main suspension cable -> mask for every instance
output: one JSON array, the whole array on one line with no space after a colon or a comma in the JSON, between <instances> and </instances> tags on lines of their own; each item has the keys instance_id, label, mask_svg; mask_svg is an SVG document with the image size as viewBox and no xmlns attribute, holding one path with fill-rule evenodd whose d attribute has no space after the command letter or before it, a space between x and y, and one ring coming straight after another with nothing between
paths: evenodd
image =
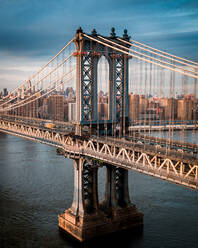
<instances>
[{"instance_id":1,"label":"main suspension cable","mask_svg":"<svg viewBox=\"0 0 198 248\"><path fill-rule=\"evenodd\" d=\"M188 62L197 66L198 66L198 63L196 62L194 62L190 60L185 59L181 57L177 56L174 55L158 49L152 47L142 43L136 41L131 39L130 41L133 43L131 44L136 43L140 45L148 48L154 51L156 51L163 54L167 55L173 58L180 59L180 60Z\"/></svg>"},{"instance_id":2,"label":"main suspension cable","mask_svg":"<svg viewBox=\"0 0 198 248\"><path fill-rule=\"evenodd\" d=\"M98 36L107 42L109 42L124 49L128 50L141 56L143 56L147 58L149 58L160 63L165 64L169 66L171 66L175 68L181 69L181 70L195 74L197 74L198 76L198 73L194 71L188 70L173 64L165 61L163 61L159 59L157 59L153 57L134 50L129 48L122 45L109 40L101 36Z\"/></svg>"},{"instance_id":3,"label":"main suspension cable","mask_svg":"<svg viewBox=\"0 0 198 248\"><path fill-rule=\"evenodd\" d=\"M108 44L104 42L98 40L85 34L82 34L86 37L98 43L103 44L103 45L113 49L120 52L139 59L147 62L150 63L154 64L163 68L177 72L181 74L195 78L197 78L198 80L198 76L194 75L181 71L178 70L164 65L159 64L153 61L147 60L149 59L141 58L140 56L132 54L126 51L121 49Z\"/></svg>"},{"instance_id":4,"label":"main suspension cable","mask_svg":"<svg viewBox=\"0 0 198 248\"><path fill-rule=\"evenodd\" d=\"M47 67L57 56L71 44L74 40L74 38L68 42L53 58L38 71L31 76L29 80L25 81L25 83L23 83L19 86L10 92L10 94L1 99L3 100L7 98L14 93L23 86L30 80L31 80L36 77L39 73ZM28 90L31 88L26 89Z\"/></svg>"},{"instance_id":5,"label":"main suspension cable","mask_svg":"<svg viewBox=\"0 0 198 248\"><path fill-rule=\"evenodd\" d=\"M17 108L22 107L28 104L41 98L55 90L58 87L55 87L53 88L49 91L48 91L42 95L27 102L24 101L28 101L27 100L27 99L22 100L22 101L11 106L9 106L6 108L0 109L1 112L9 111ZM57 82L62 79L73 71L74 71L74 69L66 73L54 82L50 82L52 83L49 85L51 85ZM28 99L31 98L41 92L42 91L48 90L47 89L51 86L49 86L46 88L41 90L41 91L37 92L33 95L31 95ZM74 76L73 76L68 80L66 82L71 80ZM26 102L24 103L22 102ZM22 103L24 104L21 104ZM17 105L19 106L16 106Z\"/></svg>"},{"instance_id":6,"label":"main suspension cable","mask_svg":"<svg viewBox=\"0 0 198 248\"><path fill-rule=\"evenodd\" d=\"M156 52L153 52L152 50L141 47L142 46L135 45L135 44L125 40L118 38L117 38L119 41L124 42L124 43L135 47L143 50L147 52L151 53L155 55L159 55L157 56L162 57L168 59L168 60L177 62L182 64L185 65L189 66L195 69L197 69L198 68L198 63L194 63L197 64L196 66L194 66L188 63L180 61L176 59L173 59L174 55L169 54L169 56L163 55ZM158 50L156 49L152 48L154 49L153 50ZM182 57L181 60L183 60ZM164 53L166 54L165 51ZM191 63L193 63L192 61ZM185 62L185 59L184 60Z\"/></svg>"},{"instance_id":7,"label":"main suspension cable","mask_svg":"<svg viewBox=\"0 0 198 248\"><path fill-rule=\"evenodd\" d=\"M50 75L51 77L51 74L55 71L61 66L70 58L71 58L72 54L69 55L69 56L62 61L62 63L61 63L55 68L42 78L37 81L37 82L32 85L33 86L31 87L36 86ZM6 104L7 104L12 101L16 99L18 96L14 96L16 97L12 98L9 100L1 104L0 103L0 107L2 107ZM43 90L42 88L41 92Z\"/></svg>"}]
</instances>

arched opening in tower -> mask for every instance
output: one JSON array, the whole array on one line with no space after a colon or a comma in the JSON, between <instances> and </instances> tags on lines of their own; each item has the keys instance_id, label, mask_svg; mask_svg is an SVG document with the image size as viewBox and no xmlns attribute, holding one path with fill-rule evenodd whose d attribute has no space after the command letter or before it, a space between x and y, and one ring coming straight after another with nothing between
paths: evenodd
<instances>
[{"instance_id":1,"label":"arched opening in tower","mask_svg":"<svg viewBox=\"0 0 198 248\"><path fill-rule=\"evenodd\" d=\"M107 60L105 56L103 56L99 59L98 66L98 72L97 76L98 80L97 91L98 109L98 120L108 120L109 118L109 65Z\"/></svg>"}]
</instances>

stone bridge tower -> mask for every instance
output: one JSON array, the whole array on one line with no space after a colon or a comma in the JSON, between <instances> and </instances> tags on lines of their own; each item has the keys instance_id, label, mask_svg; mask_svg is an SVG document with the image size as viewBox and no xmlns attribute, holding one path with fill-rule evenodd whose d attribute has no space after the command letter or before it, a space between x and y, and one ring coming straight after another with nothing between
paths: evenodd
<instances>
[{"instance_id":1,"label":"stone bridge tower","mask_svg":"<svg viewBox=\"0 0 198 248\"><path fill-rule=\"evenodd\" d=\"M76 61L76 133L81 134L83 126L87 125L98 131L103 128L104 122L98 119L97 91L98 79L97 77L98 73L98 63L101 56L104 56L108 62L109 66L109 101L108 120L106 121L110 135L114 129L116 125L120 127L120 136L124 136L127 131L128 123L128 64L129 56L83 36L83 32L81 28L79 28L76 33L75 37L76 53L75 51ZM130 47L125 43L117 39L114 28L112 28L110 36L105 38L127 48ZM97 33L94 28L90 36L98 41L102 41ZM126 29L122 39L128 41L129 39Z\"/></svg>"},{"instance_id":2,"label":"stone bridge tower","mask_svg":"<svg viewBox=\"0 0 198 248\"><path fill-rule=\"evenodd\" d=\"M59 227L80 241L88 240L94 237L135 227L142 227L143 223L143 215L137 211L135 205L131 203L128 190L128 171L122 168L111 165L88 156L75 156L67 154L68 157L74 160L74 194L72 206L59 216ZM77 73L76 98L76 115L77 119L76 126L76 134L71 137L71 144L75 147L81 147L83 150L86 142L89 142L89 138L81 136L82 132L84 126L92 126L93 131L97 127L99 121L99 127L102 128L104 124L97 119L97 67L100 56L104 55L108 61L109 65L109 92L110 97L108 127L110 129L119 122L121 135L125 135L127 131L128 111L128 56L90 40L84 36L81 28L78 28L75 38L76 50L74 54L76 57ZM104 197L103 201L99 203L98 196L98 169L102 166L106 167L106 177ZM117 39L113 27L110 36L106 38L120 44L125 45ZM100 39L94 29L91 35L95 39ZM124 32L123 39L129 40L126 29ZM99 150L101 149L100 144L94 141Z\"/></svg>"}]
</instances>

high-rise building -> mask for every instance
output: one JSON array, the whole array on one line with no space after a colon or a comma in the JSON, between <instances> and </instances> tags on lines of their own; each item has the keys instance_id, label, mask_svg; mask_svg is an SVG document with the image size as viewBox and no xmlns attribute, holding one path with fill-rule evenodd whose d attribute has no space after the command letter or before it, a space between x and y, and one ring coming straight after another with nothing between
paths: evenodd
<instances>
[{"instance_id":1,"label":"high-rise building","mask_svg":"<svg viewBox=\"0 0 198 248\"><path fill-rule=\"evenodd\" d=\"M108 118L108 103L99 103L98 106L98 119L101 120L107 120Z\"/></svg>"},{"instance_id":2,"label":"high-rise building","mask_svg":"<svg viewBox=\"0 0 198 248\"><path fill-rule=\"evenodd\" d=\"M53 95L48 97L48 116L49 116L48 118L53 120L62 121L64 120L64 96L60 95Z\"/></svg>"},{"instance_id":3,"label":"high-rise building","mask_svg":"<svg viewBox=\"0 0 198 248\"><path fill-rule=\"evenodd\" d=\"M139 100L139 109L140 113L142 113L146 112L146 111L148 107L148 100L145 95L140 95Z\"/></svg>"},{"instance_id":4,"label":"high-rise building","mask_svg":"<svg viewBox=\"0 0 198 248\"><path fill-rule=\"evenodd\" d=\"M3 91L3 96L7 96L8 94L7 88L4 88Z\"/></svg>"},{"instance_id":5,"label":"high-rise building","mask_svg":"<svg viewBox=\"0 0 198 248\"><path fill-rule=\"evenodd\" d=\"M39 92L37 93L33 96L31 97L33 101L29 104L27 105L28 107L28 114L26 114L30 117L34 118L38 118L38 113L39 103L38 99L35 98L37 98L42 94ZM37 100L34 100L35 99Z\"/></svg>"},{"instance_id":6,"label":"high-rise building","mask_svg":"<svg viewBox=\"0 0 198 248\"><path fill-rule=\"evenodd\" d=\"M193 101L190 99L182 98L184 99L178 100L178 119L181 120L192 120L193 118Z\"/></svg>"},{"instance_id":7,"label":"high-rise building","mask_svg":"<svg viewBox=\"0 0 198 248\"><path fill-rule=\"evenodd\" d=\"M76 120L76 103L70 102L68 104L68 121L71 122Z\"/></svg>"},{"instance_id":8,"label":"high-rise building","mask_svg":"<svg viewBox=\"0 0 198 248\"><path fill-rule=\"evenodd\" d=\"M104 94L101 90L98 95L98 119L101 120L107 120L108 118L109 107L108 102L108 95L104 95Z\"/></svg>"},{"instance_id":9,"label":"high-rise building","mask_svg":"<svg viewBox=\"0 0 198 248\"><path fill-rule=\"evenodd\" d=\"M129 96L129 115L130 121L134 122L135 121L139 120L140 107L139 100L139 95L130 93Z\"/></svg>"},{"instance_id":10,"label":"high-rise building","mask_svg":"<svg viewBox=\"0 0 198 248\"><path fill-rule=\"evenodd\" d=\"M26 96L23 98L22 98L24 102L23 103L22 105L14 110L13 111L14 114L21 116L36 118L38 117L39 102L36 98L40 96L40 92L37 93L37 94L30 96L31 97ZM20 102L21 98L20 97L16 100L19 102Z\"/></svg>"},{"instance_id":11,"label":"high-rise building","mask_svg":"<svg viewBox=\"0 0 198 248\"><path fill-rule=\"evenodd\" d=\"M178 100L173 98L165 98L164 101L165 116L165 120L173 120L177 119L177 114L178 104Z\"/></svg>"},{"instance_id":12,"label":"high-rise building","mask_svg":"<svg viewBox=\"0 0 198 248\"><path fill-rule=\"evenodd\" d=\"M64 121L66 121L67 123L68 119L68 101L64 101Z\"/></svg>"}]
</instances>

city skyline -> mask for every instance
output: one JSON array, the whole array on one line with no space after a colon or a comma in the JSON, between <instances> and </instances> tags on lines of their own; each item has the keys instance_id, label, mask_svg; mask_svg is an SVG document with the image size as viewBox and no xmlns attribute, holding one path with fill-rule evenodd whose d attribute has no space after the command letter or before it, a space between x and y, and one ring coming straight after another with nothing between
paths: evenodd
<instances>
[{"instance_id":1,"label":"city skyline","mask_svg":"<svg viewBox=\"0 0 198 248\"><path fill-rule=\"evenodd\" d=\"M141 124L141 121L168 121L172 120L176 121L179 120L183 121L190 120L197 120L198 116L198 101L193 94L188 94L176 95L169 98L161 96L162 97L157 97L151 94L134 94L133 92L129 92L128 97L128 102L129 120L133 122L139 121ZM11 98L11 103L20 104L14 108L10 113L11 114L31 117L36 118L64 121L75 121L76 116L76 91L71 87L66 87L68 88L57 91L50 95L40 98L42 96L41 92L30 89L26 94L15 97L13 95L13 101ZM109 104L109 95L100 90L98 93L97 100L98 118L101 120L107 120L109 117L109 110L111 107ZM4 90L4 96L9 94L5 88ZM20 106L21 99L24 103L24 106ZM0 91L0 102L1 102L2 95Z\"/></svg>"},{"instance_id":2,"label":"city skyline","mask_svg":"<svg viewBox=\"0 0 198 248\"><path fill-rule=\"evenodd\" d=\"M170 97L170 93L173 95L171 96L183 94L185 90L185 94L191 94L195 93L198 98L198 92L194 92L197 87L198 81L193 78L188 78L185 83L184 80L179 73L174 73L174 83L172 87L172 92L170 91L171 83L170 84L171 78L171 72L165 69L157 68L153 68L151 72L149 69L150 65L147 65L147 70L144 66L144 62L140 71L140 64L133 63L129 63L129 92L133 92L135 94L151 94L157 96L162 95L162 93L164 97ZM101 62L98 63L97 88L98 94L101 90L107 95L109 91L109 67L108 62L101 58ZM64 83L62 88L66 90L67 88L71 87L76 91L76 85L75 74L73 71L73 79L65 84ZM0 92L5 88L9 91L13 91L15 87L11 89L7 87L1 87L3 85L0 85ZM33 88L37 81L32 81L27 80L26 83L29 81L32 85ZM163 73L163 76L160 74ZM152 80L149 79L152 78Z\"/></svg>"}]
</instances>

